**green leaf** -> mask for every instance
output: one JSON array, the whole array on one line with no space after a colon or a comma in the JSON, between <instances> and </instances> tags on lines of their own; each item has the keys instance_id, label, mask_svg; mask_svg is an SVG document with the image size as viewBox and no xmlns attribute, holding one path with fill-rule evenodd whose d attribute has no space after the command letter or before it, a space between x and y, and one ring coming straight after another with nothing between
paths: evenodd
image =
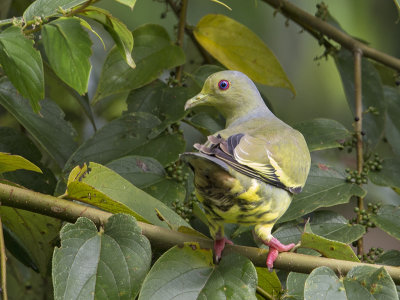
<instances>
[{"instance_id":1,"label":"green leaf","mask_svg":"<svg viewBox=\"0 0 400 300\"><path fill-rule=\"evenodd\" d=\"M144 188L150 186L163 180L166 178L166 173L162 165L158 161L153 158L149 157L134 155L130 155L115 160L105 165L114 171L136 186L140 188Z\"/></svg>"},{"instance_id":2,"label":"green leaf","mask_svg":"<svg viewBox=\"0 0 400 300\"><path fill-rule=\"evenodd\" d=\"M31 106L35 112L39 112L40 108L39 101L44 98L44 80L42 59L39 51L35 50L33 46L34 42L24 36L20 28L15 26L11 26L0 33L0 63L5 73L21 95L29 99Z\"/></svg>"},{"instance_id":3,"label":"green leaf","mask_svg":"<svg viewBox=\"0 0 400 300\"><path fill-rule=\"evenodd\" d=\"M158 117L162 121L161 124L154 128L149 137L157 135L171 124L179 121L188 113L184 111L184 106L187 100L195 95L187 88L179 87L171 88L161 81L157 80L142 88L131 92L126 100L127 104L127 111L128 113L141 111L150 113Z\"/></svg>"},{"instance_id":4,"label":"green leaf","mask_svg":"<svg viewBox=\"0 0 400 300\"><path fill-rule=\"evenodd\" d=\"M142 145L141 145L130 152L130 154L141 155L146 155L154 158L160 162L164 167L178 160L179 154L183 152L185 148L185 141L182 136L182 135L178 133L170 134L164 133Z\"/></svg>"},{"instance_id":5,"label":"green leaf","mask_svg":"<svg viewBox=\"0 0 400 300\"><path fill-rule=\"evenodd\" d=\"M111 215L102 231L98 232L94 223L86 218L79 218L75 224L66 224L60 232L61 240L61 247L54 249L53 261L52 265L53 271L54 299L134 299L151 264L151 249L150 244L146 237L141 234L141 230L132 216L120 215Z\"/></svg>"},{"instance_id":6,"label":"green leaf","mask_svg":"<svg viewBox=\"0 0 400 300\"><path fill-rule=\"evenodd\" d=\"M306 248L312 249L320 253L325 257L349 261L359 262L359 260L349 245L340 242L329 240L315 234L304 232L301 238L301 247Z\"/></svg>"},{"instance_id":7,"label":"green leaf","mask_svg":"<svg viewBox=\"0 0 400 300\"><path fill-rule=\"evenodd\" d=\"M46 18L57 15L62 11L65 11L73 8L81 4L86 2L88 0L36 0L26 9L23 15L25 22L32 21L35 17L39 17L43 19Z\"/></svg>"},{"instance_id":8,"label":"green leaf","mask_svg":"<svg viewBox=\"0 0 400 300\"><path fill-rule=\"evenodd\" d=\"M203 87L205 81L211 74L225 70L226 69L222 67L217 65L209 65L205 64L207 65L202 65L195 70L194 72L185 74L187 75L186 83L188 86L195 94L199 92L200 92Z\"/></svg>"},{"instance_id":9,"label":"green leaf","mask_svg":"<svg viewBox=\"0 0 400 300\"><path fill-rule=\"evenodd\" d=\"M94 103L108 96L118 94L129 92L131 90L144 86L157 78L163 70L181 65L185 62L185 56L183 50L172 42L165 29L158 25L152 24L148 24L139 27L132 32L135 43L133 50L133 57L136 64L136 69L130 68L121 57L117 48L113 48L108 55L104 64L99 82L93 102Z\"/></svg>"},{"instance_id":10,"label":"green leaf","mask_svg":"<svg viewBox=\"0 0 400 300\"><path fill-rule=\"evenodd\" d=\"M89 59L91 55L91 47L92 43L87 32L82 27L78 18L67 18L61 17L43 26L42 31L42 39L45 51L50 64L54 71L62 80L81 94L87 93L88 83L91 66Z\"/></svg>"},{"instance_id":11,"label":"green leaf","mask_svg":"<svg viewBox=\"0 0 400 300\"><path fill-rule=\"evenodd\" d=\"M132 10L136 2L136 0L115 0L118 2L131 8Z\"/></svg>"},{"instance_id":12,"label":"green leaf","mask_svg":"<svg viewBox=\"0 0 400 300\"><path fill-rule=\"evenodd\" d=\"M314 119L309 121L305 121L295 125L294 128L300 131L304 136L310 151L322 150L334 148L337 148L342 145L343 141L348 138L351 134L343 125L338 122L334 120L326 119Z\"/></svg>"},{"instance_id":13,"label":"green leaf","mask_svg":"<svg viewBox=\"0 0 400 300\"><path fill-rule=\"evenodd\" d=\"M262 289L267 292L274 297L278 297L282 292L282 286L280 281L275 271L271 272L266 268L260 267L256 267L257 276L258 280L258 287Z\"/></svg>"},{"instance_id":14,"label":"green leaf","mask_svg":"<svg viewBox=\"0 0 400 300\"><path fill-rule=\"evenodd\" d=\"M80 173L71 181L71 175L68 184L68 193L69 195L70 186L74 187L82 183L86 185L81 187L85 190L81 193L77 190L73 191L82 196L77 199L112 212L125 212L129 214L137 216L142 221L147 222L159 226L166 227L170 224L177 227L182 226L191 227L182 218L164 204L135 186L118 174L104 166L94 163L90 163L86 169L86 165L82 169L78 166L70 173L75 174ZM157 212L160 212L165 221L159 219ZM86 190L87 185L93 190ZM97 194L98 191L102 194Z\"/></svg>"},{"instance_id":15,"label":"green leaf","mask_svg":"<svg viewBox=\"0 0 400 300\"><path fill-rule=\"evenodd\" d=\"M304 298L304 287L307 277L308 279L309 274L305 274L293 272L290 272L287 278L286 283L286 288L287 290L285 296L287 299L298 300L303 300Z\"/></svg>"},{"instance_id":16,"label":"green leaf","mask_svg":"<svg viewBox=\"0 0 400 300\"><path fill-rule=\"evenodd\" d=\"M40 168L26 159L21 156L17 155L12 155L8 153L6 153L0 152L0 173L8 172L13 171L20 169L23 169L41 173L43 173Z\"/></svg>"},{"instance_id":17,"label":"green leaf","mask_svg":"<svg viewBox=\"0 0 400 300\"><path fill-rule=\"evenodd\" d=\"M369 178L374 184L382 186L388 186L394 188L400 188L400 158L388 158L383 161L382 165L382 169L378 171L371 171L367 174Z\"/></svg>"},{"instance_id":18,"label":"green leaf","mask_svg":"<svg viewBox=\"0 0 400 300\"><path fill-rule=\"evenodd\" d=\"M396 7L398 11L398 18L396 22L399 22L400 18L400 4L399 0L393 0Z\"/></svg>"},{"instance_id":19,"label":"green leaf","mask_svg":"<svg viewBox=\"0 0 400 300\"><path fill-rule=\"evenodd\" d=\"M321 207L327 207L348 202L353 195L363 197L367 193L362 188L354 184L347 183L344 176L328 166L321 164L312 166L305 186L303 190L300 194L295 195L289 208L285 214L280 218L278 222L283 222L295 219Z\"/></svg>"},{"instance_id":20,"label":"green leaf","mask_svg":"<svg viewBox=\"0 0 400 300\"><path fill-rule=\"evenodd\" d=\"M175 246L163 254L154 265L146 277L140 292L139 300L150 299L156 300L159 299L165 300L172 299L222 299L256 299L255 294L255 290L257 283L257 274L255 269L251 262L246 258L237 254L231 254L223 257L219 265L215 266L212 262L212 254L211 250L201 249L197 243L189 243L181 247Z\"/></svg>"},{"instance_id":21,"label":"green leaf","mask_svg":"<svg viewBox=\"0 0 400 300\"><path fill-rule=\"evenodd\" d=\"M400 94L398 89L392 87L384 86L384 96L387 107L385 127L385 137L387 138L388 142L392 148L394 153L400 156L400 120L398 117L400 114Z\"/></svg>"},{"instance_id":22,"label":"green leaf","mask_svg":"<svg viewBox=\"0 0 400 300\"><path fill-rule=\"evenodd\" d=\"M365 232L364 226L357 224L352 225L348 223L347 219L335 212L331 211L315 211L310 217L309 225L310 225L312 232L327 239L337 241L348 244L359 239ZM291 221L282 225L272 234L284 244L294 243L297 244L300 240L303 227L304 229L304 221L302 222Z\"/></svg>"},{"instance_id":23,"label":"green leaf","mask_svg":"<svg viewBox=\"0 0 400 300\"><path fill-rule=\"evenodd\" d=\"M308 277L305 283L304 292L304 299L307 300L323 299L328 300L347 300L347 299L343 283L330 268L326 267L320 267L313 270Z\"/></svg>"},{"instance_id":24,"label":"green leaf","mask_svg":"<svg viewBox=\"0 0 400 300\"><path fill-rule=\"evenodd\" d=\"M137 113L133 114L127 114L108 123L99 130L90 138L81 145L69 159L63 171L69 171L75 166L90 162L90 161L105 164L113 160L132 154L136 148L148 142L147 136L151 131L151 129L160 124L160 120L152 115L144 113Z\"/></svg>"},{"instance_id":25,"label":"green leaf","mask_svg":"<svg viewBox=\"0 0 400 300\"><path fill-rule=\"evenodd\" d=\"M379 74L372 64L367 59L363 58L362 61L362 106L363 112L367 111L368 108L373 107L377 110L377 115L370 112L363 114L363 130L365 133L364 140L371 148L375 148L375 147L382 137L384 129L386 105L385 105L382 85ZM343 49L334 56L337 68L341 77L348 104L355 116L355 102L354 79L354 58L351 52L345 49Z\"/></svg>"},{"instance_id":26,"label":"green leaf","mask_svg":"<svg viewBox=\"0 0 400 300\"><path fill-rule=\"evenodd\" d=\"M136 66L132 57L131 54L133 47L133 39L131 31L127 28L125 24L118 19L114 17L107 11L103 9L96 7L91 6L86 9L82 14L102 24L108 33L110 34L114 41L119 52L126 63L131 68L135 68Z\"/></svg>"},{"instance_id":27,"label":"green leaf","mask_svg":"<svg viewBox=\"0 0 400 300\"><path fill-rule=\"evenodd\" d=\"M388 299L398 300L399 299L397 294L395 285L391 277L383 267L378 269L370 266L358 266L360 267L355 267L350 270L347 275L347 278L351 280L355 280L368 290L373 296L373 298L381 300ZM359 299L365 299L363 298L356 298Z\"/></svg>"},{"instance_id":28,"label":"green leaf","mask_svg":"<svg viewBox=\"0 0 400 300\"><path fill-rule=\"evenodd\" d=\"M37 266L41 274L44 276L48 273L48 265L51 259L52 247L51 243L57 236L62 222L53 218L23 210L21 210L9 207L1 206L0 209L0 216L4 225L14 234L18 237L28 251L34 262L35 266Z\"/></svg>"},{"instance_id":29,"label":"green leaf","mask_svg":"<svg viewBox=\"0 0 400 300\"><path fill-rule=\"evenodd\" d=\"M26 100L20 96L18 94L9 81L4 78L0 79L0 104L14 116L18 121L56 162L62 168L77 146L74 140L76 133L70 123L64 120L64 113L54 102L46 100L42 101L41 115L34 114L27 105Z\"/></svg>"},{"instance_id":30,"label":"green leaf","mask_svg":"<svg viewBox=\"0 0 400 300\"><path fill-rule=\"evenodd\" d=\"M173 206L174 201L178 201L182 203L184 202L186 195L186 191L184 186L176 181L171 179L166 179L147 187L143 189L146 192L159 200L170 207L174 207Z\"/></svg>"},{"instance_id":31,"label":"green leaf","mask_svg":"<svg viewBox=\"0 0 400 300\"><path fill-rule=\"evenodd\" d=\"M400 240L400 230L399 232L400 224L400 206L388 205L384 205L380 207L376 215L374 214L370 215L370 220L374 222L376 226L392 236Z\"/></svg>"},{"instance_id":32,"label":"green leaf","mask_svg":"<svg viewBox=\"0 0 400 300\"><path fill-rule=\"evenodd\" d=\"M194 35L197 41L213 56L220 62L229 69L241 71L250 77L253 81L270 86L288 88L295 95L295 90L292 84L287 77L275 56L272 52L257 35L244 25L224 15L209 14L203 17L197 25L194 31Z\"/></svg>"},{"instance_id":33,"label":"green leaf","mask_svg":"<svg viewBox=\"0 0 400 300\"><path fill-rule=\"evenodd\" d=\"M368 290L357 281L352 279L346 278L344 278L343 282L346 292L347 299L356 299L371 300L375 300L375 299Z\"/></svg>"},{"instance_id":34,"label":"green leaf","mask_svg":"<svg viewBox=\"0 0 400 300\"><path fill-rule=\"evenodd\" d=\"M400 251L398 250L390 250L385 252L375 260L375 263L385 265L396 266L400 266Z\"/></svg>"}]
</instances>

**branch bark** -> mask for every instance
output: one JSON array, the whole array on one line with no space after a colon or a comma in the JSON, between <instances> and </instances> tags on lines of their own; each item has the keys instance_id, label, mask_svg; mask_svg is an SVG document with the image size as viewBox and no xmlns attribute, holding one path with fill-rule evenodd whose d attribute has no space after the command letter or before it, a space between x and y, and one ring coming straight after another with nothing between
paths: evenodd
<instances>
[{"instance_id":1,"label":"branch bark","mask_svg":"<svg viewBox=\"0 0 400 300\"><path fill-rule=\"evenodd\" d=\"M364 56L370 58L396 70L400 71L400 59L394 57L373 48L357 40L333 26L314 16L302 10L288 1L286 0L262 0L264 1L288 18L292 20L309 32L310 28L318 31L329 38L335 41L352 52L361 50Z\"/></svg>"},{"instance_id":2,"label":"branch bark","mask_svg":"<svg viewBox=\"0 0 400 300\"><path fill-rule=\"evenodd\" d=\"M70 222L74 222L78 217L86 217L90 219L98 225L103 225L112 214L101 210L86 206L70 201L39 193L25 189L0 183L0 200L2 205L31 211L46 215ZM352 267L366 265L378 268L383 267L380 265L366 264L305 255L294 253L280 253L274 265L278 269L298 272L303 273L309 273L314 269L321 266L326 266L332 268L338 275L345 275ZM143 234L149 239L153 246L165 250L185 242L198 242L202 248L212 248L214 244L212 240L194 235L187 234L156 226L149 224L138 222ZM234 245L227 245L224 253L236 252L247 257L257 266L266 267L265 263L268 251L264 249ZM400 284L400 268L388 266L384 266L396 284Z\"/></svg>"},{"instance_id":3,"label":"branch bark","mask_svg":"<svg viewBox=\"0 0 400 300\"><path fill-rule=\"evenodd\" d=\"M7 261L6 253L5 249L6 249L4 240L3 229L1 218L0 219L0 253L1 281L1 286L2 292L1 290L2 298L4 300L8 300L6 278L7 273L6 270L6 259Z\"/></svg>"},{"instance_id":4,"label":"branch bark","mask_svg":"<svg viewBox=\"0 0 400 300\"><path fill-rule=\"evenodd\" d=\"M357 168L358 174L361 174L363 167L363 150L362 127L362 116L363 112L362 99L362 56L362 52L359 48L354 51L354 64L355 104L355 114L356 112L355 121L355 130L357 138L356 154ZM362 236L357 242L357 254L362 256L364 253L363 240ZM363 197L357 197L357 204L360 211L364 210L364 201ZM362 215L358 213L357 222L361 223L362 219Z\"/></svg>"},{"instance_id":5,"label":"branch bark","mask_svg":"<svg viewBox=\"0 0 400 300\"><path fill-rule=\"evenodd\" d=\"M177 36L177 45L181 48L183 49L186 20L187 10L188 4L188 0L182 0L179 15L178 31ZM183 69L183 65L181 65L176 68L176 75L175 77L178 82L179 87L181 84Z\"/></svg>"}]
</instances>

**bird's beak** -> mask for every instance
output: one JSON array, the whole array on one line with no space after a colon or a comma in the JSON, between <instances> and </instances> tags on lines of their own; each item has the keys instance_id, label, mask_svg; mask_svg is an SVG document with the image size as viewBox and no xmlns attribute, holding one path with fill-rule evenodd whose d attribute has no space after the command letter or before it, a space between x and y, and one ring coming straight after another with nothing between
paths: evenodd
<instances>
[{"instance_id":1,"label":"bird's beak","mask_svg":"<svg viewBox=\"0 0 400 300\"><path fill-rule=\"evenodd\" d=\"M206 101L208 95L200 92L200 93L195 96L187 101L184 107L184 109L185 111Z\"/></svg>"}]
</instances>

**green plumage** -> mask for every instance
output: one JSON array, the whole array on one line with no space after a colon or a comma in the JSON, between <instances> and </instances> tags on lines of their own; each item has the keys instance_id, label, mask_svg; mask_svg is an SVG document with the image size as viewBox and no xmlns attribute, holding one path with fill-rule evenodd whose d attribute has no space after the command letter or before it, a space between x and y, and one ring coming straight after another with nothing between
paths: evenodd
<instances>
[{"instance_id":1,"label":"green plumage","mask_svg":"<svg viewBox=\"0 0 400 300\"><path fill-rule=\"evenodd\" d=\"M310 166L310 155L305 141L301 133L295 130L274 116L266 106L253 82L245 75L236 71L223 71L211 75L206 81L202 90L198 95L187 101L185 109L200 105L212 105L222 113L226 120L226 128L212 135L204 145L195 145L200 153L184 153L181 157L194 169L196 194L204 206L212 237L216 240L215 251L221 252L225 242L220 246L217 241L224 240L223 223L234 223L255 225L255 232L257 236L272 248L282 249L274 244L276 239L272 241L271 228L287 209L294 193L300 192L306 181Z\"/></svg>"}]
</instances>

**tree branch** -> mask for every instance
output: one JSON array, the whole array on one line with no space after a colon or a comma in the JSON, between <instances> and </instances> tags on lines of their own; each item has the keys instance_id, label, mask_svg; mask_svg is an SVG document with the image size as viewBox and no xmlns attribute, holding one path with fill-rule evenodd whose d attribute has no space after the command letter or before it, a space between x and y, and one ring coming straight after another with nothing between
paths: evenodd
<instances>
[{"instance_id":1,"label":"tree branch","mask_svg":"<svg viewBox=\"0 0 400 300\"><path fill-rule=\"evenodd\" d=\"M184 36L185 32L186 20L188 1L189 0L181 0L181 5L179 15L178 31L177 36L177 45L181 48L183 49ZM176 68L176 73L175 77L178 82L179 87L181 84L183 69L183 65L181 65Z\"/></svg>"},{"instance_id":2,"label":"tree branch","mask_svg":"<svg viewBox=\"0 0 400 300\"><path fill-rule=\"evenodd\" d=\"M309 32L310 28L318 31L329 38L330 38L352 52L361 50L364 56L370 58L394 69L400 71L400 59L394 57L379 51L357 40L333 26L310 14L302 10L288 1L286 0L262 0L276 9L288 18L292 20Z\"/></svg>"},{"instance_id":3,"label":"tree branch","mask_svg":"<svg viewBox=\"0 0 400 300\"><path fill-rule=\"evenodd\" d=\"M1 218L0 219L0 258L1 264L0 262L1 272L1 286L2 292L1 290L2 298L3 300L7 300L8 298L7 294L6 275L7 275L6 268L6 262L7 258L6 255L4 239L2 223Z\"/></svg>"},{"instance_id":4,"label":"tree branch","mask_svg":"<svg viewBox=\"0 0 400 300\"><path fill-rule=\"evenodd\" d=\"M361 70L362 66L362 51L359 49L354 49L354 64L355 104L355 130L357 138L356 154L357 170L360 175L363 170L363 150L362 127L362 116L363 112L362 99L362 74ZM357 242L357 254L362 256L364 254L363 243L363 238L361 237ZM364 201L363 197L357 197L357 204L360 211L364 210ZM362 215L358 213L357 223L361 223L362 219Z\"/></svg>"},{"instance_id":5,"label":"tree branch","mask_svg":"<svg viewBox=\"0 0 400 300\"><path fill-rule=\"evenodd\" d=\"M0 200L2 205L26 210L57 218L69 222L73 222L80 217L86 217L92 220L96 225L103 225L112 214L95 208L89 207L70 201L62 199L21 188L0 183ZM372 266L376 268L384 267L393 279L395 283L400 284L400 268L370 264L352 262L287 252L285 253L280 253L274 264L277 269L285 270L303 273L309 273L314 269L321 266L326 266L332 268L338 275L345 275L352 267L365 265ZM214 244L212 240L194 235L187 234L154 225L138 222L143 234L148 238L154 247L165 250L185 242L197 242L203 248L212 248ZM258 248L234 245L227 245L223 253L228 253L235 252L247 257L257 266L266 267L265 263L267 257L268 251L264 249Z\"/></svg>"}]
</instances>

